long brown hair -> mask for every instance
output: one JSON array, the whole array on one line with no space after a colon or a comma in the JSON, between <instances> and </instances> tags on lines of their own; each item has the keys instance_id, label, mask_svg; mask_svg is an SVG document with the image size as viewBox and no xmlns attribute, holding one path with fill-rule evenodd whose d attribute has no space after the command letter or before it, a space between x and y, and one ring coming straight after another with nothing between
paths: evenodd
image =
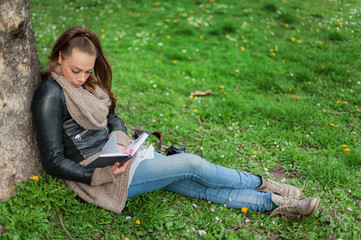
<instances>
[{"instance_id":1,"label":"long brown hair","mask_svg":"<svg viewBox=\"0 0 361 240\"><path fill-rule=\"evenodd\" d=\"M61 52L61 57L64 58L70 56L74 48L91 55L96 55L96 58L94 68L94 73L92 73L84 84L84 88L92 92L94 91L96 85L100 86L107 94L111 101L111 105L109 108L109 113L114 113L116 101L111 91L112 75L112 71L110 66L105 56L98 37L94 32L87 28L82 27L78 26L74 26L65 31L54 44L51 54L48 56L49 62L45 71L44 75L50 75L56 68L58 64L59 53Z\"/></svg>"}]
</instances>

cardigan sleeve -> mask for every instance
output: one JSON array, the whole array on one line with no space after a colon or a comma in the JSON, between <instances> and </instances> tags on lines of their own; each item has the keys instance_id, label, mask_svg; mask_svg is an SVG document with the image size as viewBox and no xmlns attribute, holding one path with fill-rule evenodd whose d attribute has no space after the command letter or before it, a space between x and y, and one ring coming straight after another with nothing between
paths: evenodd
<instances>
[{"instance_id":1,"label":"cardigan sleeve","mask_svg":"<svg viewBox=\"0 0 361 240\"><path fill-rule=\"evenodd\" d=\"M32 108L35 124L41 160L45 171L50 175L64 179L90 184L92 180L92 175L95 169L91 168L86 168L79 164L65 157L64 152L63 123L63 111L65 107L64 100L63 101L64 96L60 87L55 81L47 81L39 85L33 97Z\"/></svg>"}]
</instances>

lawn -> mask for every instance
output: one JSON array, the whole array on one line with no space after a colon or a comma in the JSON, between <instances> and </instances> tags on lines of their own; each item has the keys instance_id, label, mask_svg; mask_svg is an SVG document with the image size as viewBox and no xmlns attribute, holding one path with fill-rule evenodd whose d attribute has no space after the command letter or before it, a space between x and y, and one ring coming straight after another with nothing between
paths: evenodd
<instances>
[{"instance_id":1,"label":"lawn","mask_svg":"<svg viewBox=\"0 0 361 240\"><path fill-rule=\"evenodd\" d=\"M321 198L319 210L309 218L268 217L267 214L254 211L242 211L160 190L128 201L123 212L118 215L83 202L59 180L42 173L39 179L18 184L14 197L0 203L0 224L8 230L1 236L5 239L63 239L67 236L65 228L74 239L341 239L358 239L361 231L361 193L360 110L361 70L360 52L361 7L357 0L344 1L338 0L197 0L161 1L139 0L135 1L97 0L70 1L56 0L30 0L32 21L35 31L39 58L44 68L55 39L68 27L78 25L89 27L98 34L113 69L113 92L118 100L116 112L127 124L129 133L134 127L163 133L163 145L185 145L191 152L202 156L212 162L228 167L259 174L300 187L306 195ZM195 96L195 91L211 91L211 95ZM152 137L148 143L157 142Z\"/></svg>"}]
</instances>

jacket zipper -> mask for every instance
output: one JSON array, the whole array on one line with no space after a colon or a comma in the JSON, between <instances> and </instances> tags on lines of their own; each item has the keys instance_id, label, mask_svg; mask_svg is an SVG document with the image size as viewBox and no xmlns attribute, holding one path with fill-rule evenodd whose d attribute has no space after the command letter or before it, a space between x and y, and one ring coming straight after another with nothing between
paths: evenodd
<instances>
[{"instance_id":1,"label":"jacket zipper","mask_svg":"<svg viewBox=\"0 0 361 240\"><path fill-rule=\"evenodd\" d=\"M81 141L82 137L85 133L89 131L90 130L85 130L75 136L74 139L78 141Z\"/></svg>"}]
</instances>

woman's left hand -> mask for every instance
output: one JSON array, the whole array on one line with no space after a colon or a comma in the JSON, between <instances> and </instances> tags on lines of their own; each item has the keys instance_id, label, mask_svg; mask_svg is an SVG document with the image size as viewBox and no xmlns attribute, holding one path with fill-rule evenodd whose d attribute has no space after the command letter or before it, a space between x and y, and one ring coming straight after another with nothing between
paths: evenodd
<instances>
[{"instance_id":1,"label":"woman's left hand","mask_svg":"<svg viewBox=\"0 0 361 240\"><path fill-rule=\"evenodd\" d=\"M127 166L129 162L129 159L128 161L123 164L124 165L119 166L119 164L117 161L111 168L111 170L114 176L118 175L124 172L125 172ZM119 149L123 151L125 150L125 146L121 144L118 144Z\"/></svg>"},{"instance_id":2,"label":"woman's left hand","mask_svg":"<svg viewBox=\"0 0 361 240\"><path fill-rule=\"evenodd\" d=\"M128 161L126 161L123 165L119 166L121 164L117 162L112 166L111 165L111 170L114 176L118 175L124 172L125 172L126 168L129 163L129 159Z\"/></svg>"}]
</instances>

